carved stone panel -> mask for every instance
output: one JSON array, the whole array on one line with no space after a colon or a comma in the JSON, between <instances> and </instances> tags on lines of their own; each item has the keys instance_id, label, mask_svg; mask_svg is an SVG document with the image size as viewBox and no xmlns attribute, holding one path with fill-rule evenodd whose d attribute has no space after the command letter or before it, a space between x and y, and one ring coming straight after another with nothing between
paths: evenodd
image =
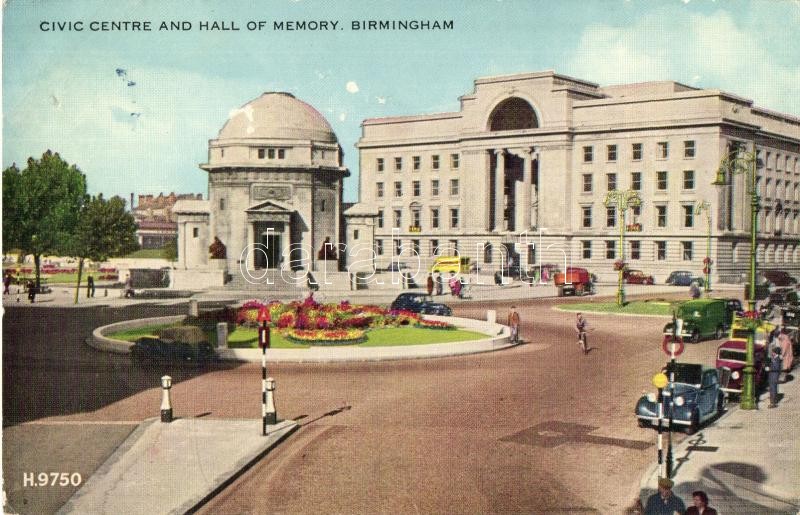
<instances>
[{"instance_id":1,"label":"carved stone panel","mask_svg":"<svg viewBox=\"0 0 800 515\"><path fill-rule=\"evenodd\" d=\"M281 200L285 201L291 199L292 195L291 187L284 185L254 185L252 191L252 200Z\"/></svg>"}]
</instances>

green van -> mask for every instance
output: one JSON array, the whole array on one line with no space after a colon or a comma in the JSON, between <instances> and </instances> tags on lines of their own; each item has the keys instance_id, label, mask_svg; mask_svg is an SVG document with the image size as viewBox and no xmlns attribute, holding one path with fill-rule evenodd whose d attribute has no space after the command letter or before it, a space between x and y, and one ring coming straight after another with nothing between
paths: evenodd
<instances>
[{"instance_id":1,"label":"green van","mask_svg":"<svg viewBox=\"0 0 800 515\"><path fill-rule=\"evenodd\" d=\"M725 299L698 299L681 303L677 308L676 317L683 322L678 324L681 329L679 336L696 344L701 338L712 337L716 339L722 338L729 327L730 322L726 307ZM673 325L671 321L664 328L664 335L673 335Z\"/></svg>"}]
</instances>

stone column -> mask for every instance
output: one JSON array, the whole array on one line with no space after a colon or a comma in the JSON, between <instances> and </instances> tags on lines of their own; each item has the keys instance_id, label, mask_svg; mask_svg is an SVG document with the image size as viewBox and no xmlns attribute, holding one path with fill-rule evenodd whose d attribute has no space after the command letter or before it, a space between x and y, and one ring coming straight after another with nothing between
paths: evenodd
<instances>
[{"instance_id":1,"label":"stone column","mask_svg":"<svg viewBox=\"0 0 800 515\"><path fill-rule=\"evenodd\" d=\"M523 174L521 186L516 189L515 200L515 230L518 232L529 231L531 227L531 215L532 197L531 193L532 183L532 149L521 149L513 153L523 159Z\"/></svg>"},{"instance_id":2,"label":"stone column","mask_svg":"<svg viewBox=\"0 0 800 515\"><path fill-rule=\"evenodd\" d=\"M254 245L255 241L255 235L254 222L249 222L246 224L247 232L247 237L244 248L247 249L241 256L230 256L237 260L242 259L247 261L243 263L244 269L251 270L255 268L255 249ZM238 266L234 273L239 273L239 269Z\"/></svg>"},{"instance_id":3,"label":"stone column","mask_svg":"<svg viewBox=\"0 0 800 515\"><path fill-rule=\"evenodd\" d=\"M504 190L505 168L505 160L504 149L494 150L496 156L495 179L495 183L494 187L495 193L494 232L500 232L505 230L503 213L504 211Z\"/></svg>"}]
</instances>

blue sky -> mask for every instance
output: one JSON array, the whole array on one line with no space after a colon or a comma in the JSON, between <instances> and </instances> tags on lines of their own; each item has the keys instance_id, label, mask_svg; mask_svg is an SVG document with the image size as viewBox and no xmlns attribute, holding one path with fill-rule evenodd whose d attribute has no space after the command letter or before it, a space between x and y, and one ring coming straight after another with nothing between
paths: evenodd
<instances>
[{"instance_id":1,"label":"blue sky","mask_svg":"<svg viewBox=\"0 0 800 515\"><path fill-rule=\"evenodd\" d=\"M3 13L3 168L52 148L87 174L90 192L122 195L176 191L207 193L207 175L196 166L206 161L208 140L214 138L232 111L266 91L288 91L313 105L328 118L339 138L352 176L345 184L345 200L357 199L358 157L355 147L364 118L458 110L458 97L471 91L475 77L549 69L603 85L669 79L698 87L722 89L754 100L759 105L800 117L800 2L796 0L565 0L560 2L525 0L418 1L400 0L353 1L275 0L269 2L203 1L167 2L143 0L49 2L8 0ZM348 30L325 32L247 31L247 21L300 20L337 20L342 27L363 19L453 19L454 31L360 32ZM92 21L149 20L154 26L151 32L93 32L86 26ZM84 21L84 31L41 31L40 22ZM235 21L240 31L200 32L199 21ZM194 29L184 32L157 31L160 21L190 21Z\"/></svg>"}]
</instances>

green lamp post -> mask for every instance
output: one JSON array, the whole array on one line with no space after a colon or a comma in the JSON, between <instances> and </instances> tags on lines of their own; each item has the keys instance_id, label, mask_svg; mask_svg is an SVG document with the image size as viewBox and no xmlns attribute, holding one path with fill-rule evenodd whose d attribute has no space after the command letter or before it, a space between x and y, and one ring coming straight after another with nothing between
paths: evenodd
<instances>
[{"instance_id":1,"label":"green lamp post","mask_svg":"<svg viewBox=\"0 0 800 515\"><path fill-rule=\"evenodd\" d=\"M755 312L756 298L756 253L758 222L757 217L760 205L760 200L757 189L757 168L759 164L758 155L754 145L752 152L732 152L722 160L718 169L716 179L712 185L721 186L729 185L733 175L742 174L748 174L748 187L750 195L751 218L750 231L750 254L749 297L748 301L750 314ZM740 408L745 409L757 409L755 394L754 371L754 333L758 325L758 321L754 320L746 326L751 330L747 340L746 351L746 362L744 370Z\"/></svg>"},{"instance_id":2,"label":"green lamp post","mask_svg":"<svg viewBox=\"0 0 800 515\"><path fill-rule=\"evenodd\" d=\"M711 204L707 201L703 201L695 208L695 214L699 216L702 212L706 215L707 227L707 236L706 257L704 261L705 286L704 287L707 297L711 290L711 267L712 263L711 256L711 234L712 230L711 213Z\"/></svg>"},{"instance_id":3,"label":"green lamp post","mask_svg":"<svg viewBox=\"0 0 800 515\"><path fill-rule=\"evenodd\" d=\"M620 229L618 252L619 253L618 280L617 305L621 307L625 302L624 279L625 262L624 247L624 241L626 229L626 213L627 209L641 205L641 199L637 191L633 190L612 190L607 193L604 203L606 207L615 207L618 214L618 222Z\"/></svg>"}]
</instances>

